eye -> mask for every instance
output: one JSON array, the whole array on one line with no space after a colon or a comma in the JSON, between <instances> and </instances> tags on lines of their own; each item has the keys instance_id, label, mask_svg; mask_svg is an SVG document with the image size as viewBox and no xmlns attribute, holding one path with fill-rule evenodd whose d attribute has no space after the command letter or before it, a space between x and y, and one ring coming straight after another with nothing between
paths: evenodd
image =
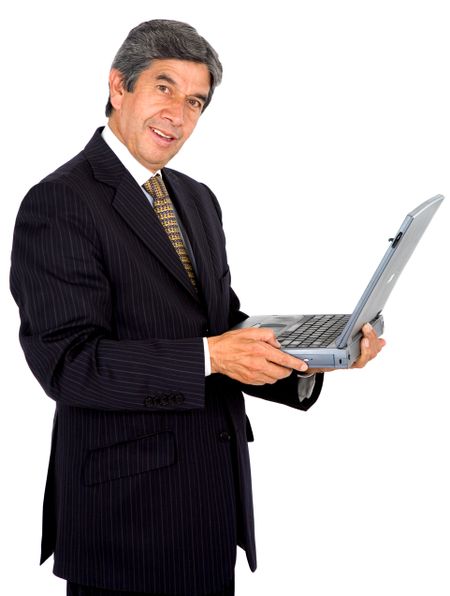
<instances>
[{"instance_id":1,"label":"eye","mask_svg":"<svg viewBox=\"0 0 450 596\"><path fill-rule=\"evenodd\" d=\"M201 110L203 107L203 102L195 98L188 98L187 101L189 105L189 106L196 110Z\"/></svg>"},{"instance_id":2,"label":"eye","mask_svg":"<svg viewBox=\"0 0 450 596\"><path fill-rule=\"evenodd\" d=\"M165 85L160 84L156 86L158 87L157 88L161 93L168 94L170 91L169 87L168 87Z\"/></svg>"}]
</instances>

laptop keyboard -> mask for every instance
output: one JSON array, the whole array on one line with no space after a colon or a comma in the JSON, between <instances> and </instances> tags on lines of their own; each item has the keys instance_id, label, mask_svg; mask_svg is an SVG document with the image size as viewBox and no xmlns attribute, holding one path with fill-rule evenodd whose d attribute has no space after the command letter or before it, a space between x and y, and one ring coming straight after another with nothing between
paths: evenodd
<instances>
[{"instance_id":1,"label":"laptop keyboard","mask_svg":"<svg viewBox=\"0 0 450 596\"><path fill-rule=\"evenodd\" d=\"M351 315L313 315L308 318L303 318L300 323L277 336L278 341L281 343L281 347L288 348L294 348L298 347L307 348L327 347L340 335L349 319Z\"/></svg>"}]
</instances>

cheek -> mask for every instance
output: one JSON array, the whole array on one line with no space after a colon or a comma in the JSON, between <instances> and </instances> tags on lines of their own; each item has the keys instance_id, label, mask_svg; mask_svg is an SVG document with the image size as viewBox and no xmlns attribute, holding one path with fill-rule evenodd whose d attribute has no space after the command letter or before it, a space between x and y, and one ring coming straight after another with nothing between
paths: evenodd
<instances>
[{"instance_id":1,"label":"cheek","mask_svg":"<svg viewBox=\"0 0 450 596\"><path fill-rule=\"evenodd\" d=\"M198 122L199 116L189 113L185 118L185 125L184 129L185 135L184 134L185 141L192 134Z\"/></svg>"},{"instance_id":2,"label":"cheek","mask_svg":"<svg viewBox=\"0 0 450 596\"><path fill-rule=\"evenodd\" d=\"M139 106L133 106L133 110L132 110L127 113L126 122L127 129L129 134L135 136L143 135L142 134L147 131L147 122L148 112L146 113L139 109Z\"/></svg>"},{"instance_id":3,"label":"cheek","mask_svg":"<svg viewBox=\"0 0 450 596\"><path fill-rule=\"evenodd\" d=\"M142 124L142 120L148 117L148 103L146 107L146 105L139 95L132 93L128 94L126 103L124 103L123 110L125 116L130 125L134 126L138 123Z\"/></svg>"}]
</instances>

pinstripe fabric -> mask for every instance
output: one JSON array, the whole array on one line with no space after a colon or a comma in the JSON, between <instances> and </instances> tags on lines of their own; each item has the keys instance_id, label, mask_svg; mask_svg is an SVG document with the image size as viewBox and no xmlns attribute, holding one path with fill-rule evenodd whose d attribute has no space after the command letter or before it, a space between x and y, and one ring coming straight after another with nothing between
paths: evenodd
<instances>
[{"instance_id":1,"label":"pinstripe fabric","mask_svg":"<svg viewBox=\"0 0 450 596\"><path fill-rule=\"evenodd\" d=\"M237 543L245 548L251 569L256 567L246 413L239 385L218 374L205 379L202 336L220 334L246 316L239 311L239 301L231 289L219 206L210 189L173 170L163 169L163 178L190 240L197 265L198 293L194 289L145 195L100 136L101 128L81 153L30 190L22 204L17 218L12 252L11 289L21 314L20 339L28 364L45 391L57 404L44 507L42 561L55 552L54 573L78 584L107 589L168 594L206 594L221 590L233 577ZM246 392L305 410L319 397L321 381L307 404L298 402L295 376L268 388L245 387Z\"/></svg>"}]
</instances>

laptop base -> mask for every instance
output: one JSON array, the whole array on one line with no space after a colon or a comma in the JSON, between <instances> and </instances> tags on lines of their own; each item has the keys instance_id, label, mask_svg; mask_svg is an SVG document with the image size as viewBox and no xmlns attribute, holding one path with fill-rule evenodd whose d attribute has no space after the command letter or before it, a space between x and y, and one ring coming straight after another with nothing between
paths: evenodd
<instances>
[{"instance_id":1,"label":"laptop base","mask_svg":"<svg viewBox=\"0 0 450 596\"><path fill-rule=\"evenodd\" d=\"M306 362L310 368L346 369L351 367L358 358L360 354L360 343L363 336L360 331L346 346L338 347L334 341L327 347L313 348L315 347L282 347L281 350ZM274 332L276 337L283 335L291 328L304 318L308 318L311 315L283 315L281 316L273 315L271 316L252 316L234 327L232 329L255 328L271 328ZM384 327L384 323L382 315L378 315L375 319L370 322L378 336L382 335Z\"/></svg>"}]
</instances>

